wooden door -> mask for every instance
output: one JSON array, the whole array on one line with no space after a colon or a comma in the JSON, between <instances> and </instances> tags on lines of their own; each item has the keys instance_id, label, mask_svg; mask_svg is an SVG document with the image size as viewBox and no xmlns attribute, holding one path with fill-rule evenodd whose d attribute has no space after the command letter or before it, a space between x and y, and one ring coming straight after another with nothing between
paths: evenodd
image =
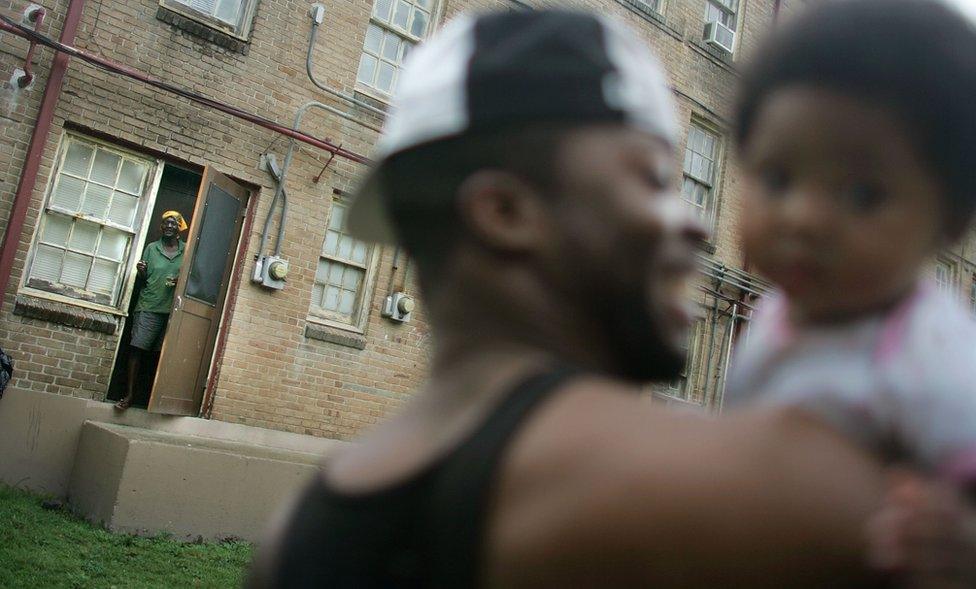
<instances>
[{"instance_id":1,"label":"wooden door","mask_svg":"<svg viewBox=\"0 0 976 589\"><path fill-rule=\"evenodd\" d=\"M227 291L233 272L236 252L250 191L208 166L203 174L185 250L179 280L148 407L149 412L178 415L199 415Z\"/></svg>"}]
</instances>

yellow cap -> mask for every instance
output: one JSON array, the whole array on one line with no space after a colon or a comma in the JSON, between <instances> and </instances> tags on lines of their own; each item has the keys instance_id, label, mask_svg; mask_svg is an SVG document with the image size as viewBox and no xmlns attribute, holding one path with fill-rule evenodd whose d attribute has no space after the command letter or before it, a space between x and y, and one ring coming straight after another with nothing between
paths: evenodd
<instances>
[{"instance_id":1,"label":"yellow cap","mask_svg":"<svg viewBox=\"0 0 976 589\"><path fill-rule=\"evenodd\" d=\"M170 218L175 218L177 222L179 231L182 232L187 230L188 226L182 214L175 210L171 210L163 213L162 218L164 220Z\"/></svg>"}]
</instances>

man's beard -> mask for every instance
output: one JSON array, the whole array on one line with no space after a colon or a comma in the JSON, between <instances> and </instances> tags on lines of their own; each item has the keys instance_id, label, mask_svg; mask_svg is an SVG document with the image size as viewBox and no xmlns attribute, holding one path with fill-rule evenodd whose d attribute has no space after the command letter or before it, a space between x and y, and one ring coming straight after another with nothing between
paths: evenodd
<instances>
[{"instance_id":1,"label":"man's beard","mask_svg":"<svg viewBox=\"0 0 976 589\"><path fill-rule=\"evenodd\" d=\"M686 361L684 355L666 340L664 328L648 308L649 297L645 287L633 285L622 285L613 292L603 291L597 302L601 321L608 340L609 347L614 359L614 371L616 376L635 382L666 381L679 375Z\"/></svg>"}]
</instances>

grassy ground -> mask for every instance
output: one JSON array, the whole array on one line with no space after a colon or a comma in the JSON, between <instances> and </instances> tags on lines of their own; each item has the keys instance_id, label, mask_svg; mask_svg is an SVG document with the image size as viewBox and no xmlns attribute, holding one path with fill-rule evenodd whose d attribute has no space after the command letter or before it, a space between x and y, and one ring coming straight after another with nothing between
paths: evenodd
<instances>
[{"instance_id":1,"label":"grassy ground","mask_svg":"<svg viewBox=\"0 0 976 589\"><path fill-rule=\"evenodd\" d=\"M0 588L99 588L240 587L251 556L251 546L244 542L229 542L194 544L182 543L162 537L145 538L113 533L92 525L63 510L44 510L41 497L0 485Z\"/></svg>"}]
</instances>

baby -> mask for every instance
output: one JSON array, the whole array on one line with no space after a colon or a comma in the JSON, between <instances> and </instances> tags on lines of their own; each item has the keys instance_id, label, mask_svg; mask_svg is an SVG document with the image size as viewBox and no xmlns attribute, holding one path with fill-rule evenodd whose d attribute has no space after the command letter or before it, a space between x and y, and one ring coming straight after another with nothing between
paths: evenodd
<instances>
[{"instance_id":1,"label":"baby","mask_svg":"<svg viewBox=\"0 0 976 589\"><path fill-rule=\"evenodd\" d=\"M778 32L744 76L736 137L748 182L740 232L747 262L776 283L781 292L762 301L745 342L738 348L727 392L727 404L779 405L807 411L890 461L936 477L928 482L907 473L894 483L866 536L873 565L914 586L967 587L976 584L976 423L976 322L958 302L922 277L934 255L964 234L976 208L976 26L936 0L850 0L825 4Z\"/></svg>"},{"instance_id":2,"label":"baby","mask_svg":"<svg viewBox=\"0 0 976 589\"><path fill-rule=\"evenodd\" d=\"M747 263L776 283L781 292L761 301L745 343L738 349L727 393L727 403L793 406L810 412L890 461L944 477L970 490L976 488L976 323L958 302L922 278L934 255L963 235L976 208L976 28L956 11L935 0L854 0L826 3L779 31L746 73L738 116L737 140L747 180L741 235Z\"/></svg>"}]
</instances>

